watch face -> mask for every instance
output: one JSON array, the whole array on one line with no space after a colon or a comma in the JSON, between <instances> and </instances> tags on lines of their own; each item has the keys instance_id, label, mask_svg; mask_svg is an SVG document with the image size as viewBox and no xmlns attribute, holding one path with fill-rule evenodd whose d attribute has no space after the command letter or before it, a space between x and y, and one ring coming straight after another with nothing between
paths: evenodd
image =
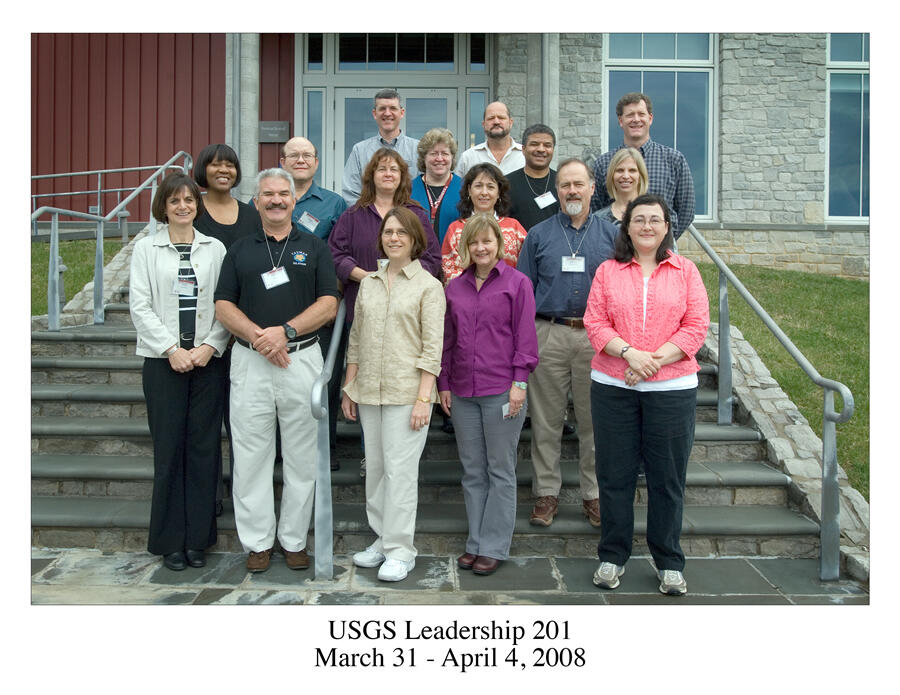
<instances>
[{"instance_id":1,"label":"watch face","mask_svg":"<svg viewBox=\"0 0 900 695\"><path fill-rule=\"evenodd\" d=\"M288 339L292 339L296 337L296 330L288 324L285 324L284 327L286 335Z\"/></svg>"}]
</instances>

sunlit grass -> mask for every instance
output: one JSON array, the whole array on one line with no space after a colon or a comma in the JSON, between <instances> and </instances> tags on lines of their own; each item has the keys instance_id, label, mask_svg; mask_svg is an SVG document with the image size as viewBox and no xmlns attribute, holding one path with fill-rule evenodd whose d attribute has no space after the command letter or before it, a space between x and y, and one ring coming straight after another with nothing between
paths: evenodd
<instances>
[{"instance_id":1,"label":"sunlit grass","mask_svg":"<svg viewBox=\"0 0 900 695\"><path fill-rule=\"evenodd\" d=\"M95 239L61 241L59 254L68 270L63 274L67 301L83 288L85 284L93 279L96 244ZM46 242L33 242L31 246L31 312L32 316L47 314L48 310L47 294L49 251L51 245ZM109 262L122 247L121 241L104 240L104 265Z\"/></svg>"}]
</instances>

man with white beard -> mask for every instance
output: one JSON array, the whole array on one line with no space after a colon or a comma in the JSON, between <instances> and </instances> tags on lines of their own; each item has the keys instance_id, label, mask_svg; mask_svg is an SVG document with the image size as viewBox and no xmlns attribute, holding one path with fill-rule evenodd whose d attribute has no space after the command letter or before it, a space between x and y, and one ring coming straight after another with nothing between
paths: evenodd
<instances>
[{"instance_id":1,"label":"man with white beard","mask_svg":"<svg viewBox=\"0 0 900 695\"><path fill-rule=\"evenodd\" d=\"M591 362L594 352L584 328L583 317L593 277L599 265L613 256L617 227L590 213L590 203L594 190L594 178L586 164L579 159L568 159L559 165L556 178L557 196L561 209L557 214L531 228L519 255L517 268L532 280L536 303L536 322L540 362L529 380L528 406L532 424L531 458L534 471L532 491L537 499L530 517L530 524L549 527L557 513L561 478L560 466L561 434L570 389L578 425L580 486L584 514L594 527L600 525L599 492L596 479L590 405Z\"/></svg>"}]
</instances>

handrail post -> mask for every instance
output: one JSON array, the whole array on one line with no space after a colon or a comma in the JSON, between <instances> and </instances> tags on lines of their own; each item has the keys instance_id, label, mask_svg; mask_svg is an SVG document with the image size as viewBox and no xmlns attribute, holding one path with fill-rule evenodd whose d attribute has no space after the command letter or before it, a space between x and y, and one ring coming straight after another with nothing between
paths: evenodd
<instances>
[{"instance_id":1,"label":"handrail post","mask_svg":"<svg viewBox=\"0 0 900 695\"><path fill-rule=\"evenodd\" d=\"M105 308L103 304L103 282L104 274L103 259L104 225L102 220L97 222L94 277L93 298L93 323L96 325L102 325L105 321Z\"/></svg>"},{"instance_id":2,"label":"handrail post","mask_svg":"<svg viewBox=\"0 0 900 695\"><path fill-rule=\"evenodd\" d=\"M732 424L733 408L732 381L732 364L730 338L730 317L729 312L727 278L721 270L718 272L719 285L718 354L719 352L717 403L717 425L728 425Z\"/></svg>"},{"instance_id":3,"label":"handrail post","mask_svg":"<svg viewBox=\"0 0 900 695\"><path fill-rule=\"evenodd\" d=\"M48 274L48 289L47 293L48 307L48 330L55 331L60 331L60 304L58 290L59 254L59 235L58 225L59 213L53 213L51 220L51 229Z\"/></svg>"},{"instance_id":4,"label":"handrail post","mask_svg":"<svg viewBox=\"0 0 900 695\"><path fill-rule=\"evenodd\" d=\"M149 233L152 235L156 233L157 227L157 221L155 217L151 211L150 218L150 229ZM154 177L152 181L151 188L151 203L155 199L158 185L156 177Z\"/></svg>"},{"instance_id":5,"label":"handrail post","mask_svg":"<svg viewBox=\"0 0 900 695\"><path fill-rule=\"evenodd\" d=\"M824 393L822 441L823 441L823 460L820 541L820 579L824 581L832 581L839 579L840 563L840 491L838 481L838 469L836 449L836 424L834 420L834 390L825 386Z\"/></svg>"}]
</instances>

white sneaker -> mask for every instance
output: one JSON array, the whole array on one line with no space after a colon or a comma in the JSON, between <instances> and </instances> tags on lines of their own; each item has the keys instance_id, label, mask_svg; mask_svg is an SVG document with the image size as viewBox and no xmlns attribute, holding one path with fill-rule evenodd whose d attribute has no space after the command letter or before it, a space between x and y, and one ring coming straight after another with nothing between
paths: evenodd
<instances>
[{"instance_id":1,"label":"white sneaker","mask_svg":"<svg viewBox=\"0 0 900 695\"><path fill-rule=\"evenodd\" d=\"M415 560L411 560L407 562L394 559L388 559L381 566L378 572L377 578L382 581L400 581L406 578L408 574L415 566Z\"/></svg>"},{"instance_id":2,"label":"white sneaker","mask_svg":"<svg viewBox=\"0 0 900 695\"><path fill-rule=\"evenodd\" d=\"M658 572L660 583L659 589L661 593L669 595L683 595L687 593L687 585L681 571L671 570L663 570Z\"/></svg>"},{"instance_id":3,"label":"white sneaker","mask_svg":"<svg viewBox=\"0 0 900 695\"><path fill-rule=\"evenodd\" d=\"M360 463L360 477L365 478L366 476L366 460L367 459L363 458Z\"/></svg>"},{"instance_id":4,"label":"white sneaker","mask_svg":"<svg viewBox=\"0 0 900 695\"><path fill-rule=\"evenodd\" d=\"M368 568L376 567L384 563L385 557L382 553L374 549L374 546L370 546L366 550L358 552L353 555L353 564L359 567Z\"/></svg>"},{"instance_id":5,"label":"white sneaker","mask_svg":"<svg viewBox=\"0 0 900 695\"><path fill-rule=\"evenodd\" d=\"M607 589L615 589L620 585L619 579L624 573L624 566L619 566L609 562L601 562L598 568L593 575L593 582L596 586Z\"/></svg>"}]
</instances>

